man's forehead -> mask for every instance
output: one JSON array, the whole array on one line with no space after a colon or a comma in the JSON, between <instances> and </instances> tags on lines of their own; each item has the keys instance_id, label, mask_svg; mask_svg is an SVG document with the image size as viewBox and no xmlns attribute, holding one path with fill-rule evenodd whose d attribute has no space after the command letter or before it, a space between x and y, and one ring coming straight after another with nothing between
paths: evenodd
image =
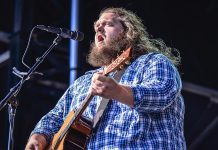
<instances>
[{"instance_id":1,"label":"man's forehead","mask_svg":"<svg viewBox=\"0 0 218 150\"><path fill-rule=\"evenodd\" d=\"M110 12L108 12L101 14L101 15L97 21L97 22L105 20L108 20L117 21L117 17L119 17L115 14Z\"/></svg>"}]
</instances>

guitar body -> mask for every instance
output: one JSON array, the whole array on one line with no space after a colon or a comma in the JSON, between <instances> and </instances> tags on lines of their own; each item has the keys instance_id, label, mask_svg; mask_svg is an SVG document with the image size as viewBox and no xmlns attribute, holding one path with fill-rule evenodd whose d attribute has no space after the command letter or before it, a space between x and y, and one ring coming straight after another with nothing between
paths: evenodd
<instances>
[{"instance_id":1,"label":"guitar body","mask_svg":"<svg viewBox=\"0 0 218 150\"><path fill-rule=\"evenodd\" d=\"M55 134L47 150L85 150L86 146L86 142L87 142L91 134L92 128L92 122L82 117L80 117L80 119L73 124L71 126L67 131L65 135L61 135L65 132L66 127L69 123L71 118L73 117L74 113L75 112L71 111L65 120L62 126L59 131Z\"/></svg>"}]
</instances>

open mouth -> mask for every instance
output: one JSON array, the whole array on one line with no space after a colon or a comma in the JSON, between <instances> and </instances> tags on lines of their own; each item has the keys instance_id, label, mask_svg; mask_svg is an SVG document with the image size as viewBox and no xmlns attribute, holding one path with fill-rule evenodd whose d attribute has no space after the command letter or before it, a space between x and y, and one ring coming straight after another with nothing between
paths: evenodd
<instances>
[{"instance_id":1,"label":"open mouth","mask_svg":"<svg viewBox=\"0 0 218 150\"><path fill-rule=\"evenodd\" d=\"M102 42L104 39L105 38L101 35L98 35L97 38L98 42Z\"/></svg>"}]
</instances>

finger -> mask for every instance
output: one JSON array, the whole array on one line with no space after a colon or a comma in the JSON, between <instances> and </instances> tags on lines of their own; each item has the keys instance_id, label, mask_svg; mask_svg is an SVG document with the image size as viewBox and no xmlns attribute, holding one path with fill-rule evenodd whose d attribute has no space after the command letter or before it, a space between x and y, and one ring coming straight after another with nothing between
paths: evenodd
<instances>
[{"instance_id":1,"label":"finger","mask_svg":"<svg viewBox=\"0 0 218 150\"><path fill-rule=\"evenodd\" d=\"M103 84L99 83L100 85L93 84L92 88L91 91L92 89L92 94L97 95L102 95L102 92L103 94L106 90L105 86Z\"/></svg>"},{"instance_id":2,"label":"finger","mask_svg":"<svg viewBox=\"0 0 218 150\"><path fill-rule=\"evenodd\" d=\"M98 74L103 75L103 74L104 73L102 69L101 71L97 72Z\"/></svg>"},{"instance_id":3,"label":"finger","mask_svg":"<svg viewBox=\"0 0 218 150\"><path fill-rule=\"evenodd\" d=\"M99 71L99 72L94 73L94 77L96 75L103 75L103 71Z\"/></svg>"},{"instance_id":4,"label":"finger","mask_svg":"<svg viewBox=\"0 0 218 150\"><path fill-rule=\"evenodd\" d=\"M103 82L107 81L107 79L108 77L102 75L98 75L96 79L97 80Z\"/></svg>"},{"instance_id":5,"label":"finger","mask_svg":"<svg viewBox=\"0 0 218 150\"><path fill-rule=\"evenodd\" d=\"M98 80L100 74L96 73L95 73L92 78L92 82L96 82L94 81Z\"/></svg>"},{"instance_id":6,"label":"finger","mask_svg":"<svg viewBox=\"0 0 218 150\"><path fill-rule=\"evenodd\" d=\"M91 93L94 95L99 95L98 90L96 88L92 87L91 89Z\"/></svg>"},{"instance_id":7,"label":"finger","mask_svg":"<svg viewBox=\"0 0 218 150\"><path fill-rule=\"evenodd\" d=\"M93 89L92 94L96 95L101 96L103 95L104 91L102 88L96 88L98 89Z\"/></svg>"},{"instance_id":8,"label":"finger","mask_svg":"<svg viewBox=\"0 0 218 150\"><path fill-rule=\"evenodd\" d=\"M104 86L104 82L97 80L96 80L94 84L93 82L93 86L100 87Z\"/></svg>"},{"instance_id":9,"label":"finger","mask_svg":"<svg viewBox=\"0 0 218 150\"><path fill-rule=\"evenodd\" d=\"M92 80L93 84L94 83L97 81L106 82L108 77L98 74L94 74Z\"/></svg>"},{"instance_id":10,"label":"finger","mask_svg":"<svg viewBox=\"0 0 218 150\"><path fill-rule=\"evenodd\" d=\"M104 88L103 84L102 86L93 85L92 87L92 91L95 91L93 92L98 93L104 89Z\"/></svg>"}]
</instances>

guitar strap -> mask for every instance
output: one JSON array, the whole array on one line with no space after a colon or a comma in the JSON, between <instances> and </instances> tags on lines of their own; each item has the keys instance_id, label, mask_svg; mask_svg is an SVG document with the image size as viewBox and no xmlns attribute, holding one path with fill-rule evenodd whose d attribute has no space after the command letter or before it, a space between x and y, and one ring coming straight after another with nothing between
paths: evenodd
<instances>
[{"instance_id":1,"label":"guitar strap","mask_svg":"<svg viewBox=\"0 0 218 150\"><path fill-rule=\"evenodd\" d=\"M103 98L102 99L99 106L96 114L93 121L93 128L95 128L104 112L104 109L105 111L107 105L109 101L109 99ZM118 83L120 79L124 72L125 72L126 68L121 69L123 70L117 71L116 71L112 77L113 77Z\"/></svg>"}]
</instances>

